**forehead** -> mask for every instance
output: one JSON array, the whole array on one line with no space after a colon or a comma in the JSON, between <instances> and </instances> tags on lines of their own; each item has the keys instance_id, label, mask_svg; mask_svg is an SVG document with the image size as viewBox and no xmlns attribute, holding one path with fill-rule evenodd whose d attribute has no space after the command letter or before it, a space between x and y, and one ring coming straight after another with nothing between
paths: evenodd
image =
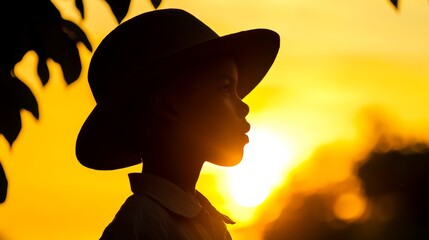
<instances>
[{"instance_id":1,"label":"forehead","mask_svg":"<svg viewBox=\"0 0 429 240\"><path fill-rule=\"evenodd\" d=\"M233 58L229 56L221 56L217 57L210 57L204 60L200 63L198 67L197 74L235 74L237 70L236 68L236 64Z\"/></svg>"},{"instance_id":2,"label":"forehead","mask_svg":"<svg viewBox=\"0 0 429 240\"><path fill-rule=\"evenodd\" d=\"M237 85L238 79L238 74L237 65L233 57L224 55L202 58L181 66L177 66L171 71L160 72L158 76L153 78L158 79L153 85L145 86L141 88L135 88L136 93L129 93L133 96L139 96L135 99L140 103L144 102L148 103L152 97L159 93L181 95L191 94L199 91L198 87L202 89L212 86L214 87L227 82ZM182 98L186 98L186 96L182 96Z\"/></svg>"},{"instance_id":3,"label":"forehead","mask_svg":"<svg viewBox=\"0 0 429 240\"><path fill-rule=\"evenodd\" d=\"M190 84L197 86L203 84L208 84L215 83L218 81L228 79L229 81L238 82L238 73L237 66L235 61L232 57L228 56L215 56L213 57L208 57L195 62L186 67L184 71L179 74L179 82L182 82L189 87Z\"/></svg>"}]
</instances>

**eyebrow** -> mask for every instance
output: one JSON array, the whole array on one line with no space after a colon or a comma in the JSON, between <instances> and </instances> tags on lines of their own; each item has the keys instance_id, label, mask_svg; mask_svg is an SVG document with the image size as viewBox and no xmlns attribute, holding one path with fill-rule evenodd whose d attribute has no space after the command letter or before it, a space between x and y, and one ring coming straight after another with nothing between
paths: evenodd
<instances>
[{"instance_id":1,"label":"eyebrow","mask_svg":"<svg viewBox=\"0 0 429 240\"><path fill-rule=\"evenodd\" d=\"M226 80L225 82L229 84L238 84L238 79L236 79L230 75L228 74L218 74L220 75L216 75L214 78L218 80Z\"/></svg>"}]
</instances>

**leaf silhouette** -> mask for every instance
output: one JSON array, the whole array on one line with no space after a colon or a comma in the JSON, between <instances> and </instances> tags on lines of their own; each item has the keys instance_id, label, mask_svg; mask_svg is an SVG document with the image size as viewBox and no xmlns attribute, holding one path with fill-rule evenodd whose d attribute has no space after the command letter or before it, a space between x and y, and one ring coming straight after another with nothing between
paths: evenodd
<instances>
[{"instance_id":1,"label":"leaf silhouette","mask_svg":"<svg viewBox=\"0 0 429 240\"><path fill-rule=\"evenodd\" d=\"M128 12L131 0L105 0L111 9L118 23L121 23L124 18Z\"/></svg>"},{"instance_id":2,"label":"leaf silhouette","mask_svg":"<svg viewBox=\"0 0 429 240\"><path fill-rule=\"evenodd\" d=\"M60 14L53 4L47 4L43 10L44 16L34 16L29 33L28 41L31 49L35 50L40 59L38 67L38 72L42 82L42 84L46 84L48 75L45 66L46 59L50 58L56 62L59 63L63 71L64 79L68 85L77 80L80 75L82 67L79 52L76 45L77 42L81 42L92 52L92 47L87 37L81 28L72 22L61 18Z\"/></svg>"},{"instance_id":3,"label":"leaf silhouette","mask_svg":"<svg viewBox=\"0 0 429 240\"><path fill-rule=\"evenodd\" d=\"M398 8L398 2L400 1L396 0L390 0L390 1L397 10Z\"/></svg>"},{"instance_id":4,"label":"leaf silhouette","mask_svg":"<svg viewBox=\"0 0 429 240\"><path fill-rule=\"evenodd\" d=\"M76 43L81 42L90 52L94 51L84 31L76 24L63 18L57 8L50 0L38 1L22 1L6 0L0 2L0 22L4 23L2 27L2 43L0 45L0 133L5 137L11 148L20 133L22 125L21 118L21 109L27 110L38 120L39 112L37 100L30 89L19 79L15 75L13 71L16 64L21 61L27 52L33 50L38 56L37 73L44 87L50 79L50 73L46 60L51 59L60 64L63 71L64 79L68 85L77 80L81 73L82 68L80 56ZM128 12L131 0L106 0L118 23L122 21ZM7 191L7 179L3 168L0 162L0 203L5 202ZM85 15L83 0L75 0L75 5L83 20ZM157 8L162 0L152 1L153 7Z\"/></svg>"},{"instance_id":5,"label":"leaf silhouette","mask_svg":"<svg viewBox=\"0 0 429 240\"><path fill-rule=\"evenodd\" d=\"M28 50L29 34L30 25L33 23L26 21L27 17L25 16L20 16L12 14L19 12L19 4L14 1L1 1L0 6L0 20L3 24L2 25L2 44L0 44L0 62L2 70L8 72L13 68L15 64L19 62ZM20 10L25 14L26 13L25 8Z\"/></svg>"},{"instance_id":6,"label":"leaf silhouette","mask_svg":"<svg viewBox=\"0 0 429 240\"><path fill-rule=\"evenodd\" d=\"M77 42L82 42L88 50L92 52L92 46L87 37L84 31L77 25L75 23L68 20L63 20L62 24L63 28L63 31L68 35L70 39L74 40L77 44Z\"/></svg>"},{"instance_id":7,"label":"leaf silhouette","mask_svg":"<svg viewBox=\"0 0 429 240\"><path fill-rule=\"evenodd\" d=\"M31 90L19 79L11 75L2 75L3 81L0 82L0 134L3 134L6 139L11 146L15 141L21 129L21 121L20 110L23 109L28 110L37 119L39 118L39 114L37 101Z\"/></svg>"},{"instance_id":8,"label":"leaf silhouette","mask_svg":"<svg viewBox=\"0 0 429 240\"><path fill-rule=\"evenodd\" d=\"M155 9L157 9L161 3L161 0L151 0L151 2Z\"/></svg>"},{"instance_id":9,"label":"leaf silhouette","mask_svg":"<svg viewBox=\"0 0 429 240\"><path fill-rule=\"evenodd\" d=\"M46 51L46 56L51 59L60 64L63 71L63 75L66 82L69 84L73 83L80 75L82 69L79 52L75 44L74 40L70 39L66 33L62 29L62 25L54 23L49 25L41 26L37 29L38 36L41 40ZM39 53L38 51L35 52Z\"/></svg>"},{"instance_id":10,"label":"leaf silhouette","mask_svg":"<svg viewBox=\"0 0 429 240\"><path fill-rule=\"evenodd\" d=\"M37 65L37 72L39 77L41 81L43 86L45 86L49 80L50 76L49 70L47 64L47 60L46 58L39 55L39 57Z\"/></svg>"},{"instance_id":11,"label":"leaf silhouette","mask_svg":"<svg viewBox=\"0 0 429 240\"><path fill-rule=\"evenodd\" d=\"M68 84L76 80L80 74L81 69L81 65L78 50L74 43L62 29L62 24L63 20L59 11L50 1L40 1L40 2L28 4L33 7L40 6L39 12L27 10L28 15L23 17L26 22L27 28L25 29L26 35L22 36L23 40L29 48L24 50L34 50L40 58L37 67L38 73L43 85L45 85L49 79L49 71L46 65L46 60L50 58L61 65L63 72L64 78Z\"/></svg>"},{"instance_id":12,"label":"leaf silhouette","mask_svg":"<svg viewBox=\"0 0 429 240\"><path fill-rule=\"evenodd\" d=\"M10 106L5 106L5 103L3 102L0 107L1 114L0 117L0 133L5 137L11 147L18 136L21 129L21 120L19 108L14 106L14 104L8 105Z\"/></svg>"},{"instance_id":13,"label":"leaf silhouette","mask_svg":"<svg viewBox=\"0 0 429 240\"><path fill-rule=\"evenodd\" d=\"M1 163L0 161L0 203L4 203L6 199L8 186L8 183L6 175Z\"/></svg>"},{"instance_id":14,"label":"leaf silhouette","mask_svg":"<svg viewBox=\"0 0 429 240\"><path fill-rule=\"evenodd\" d=\"M49 80L50 76L49 70L47 65L48 53L46 49L45 48L44 44L37 34L33 33L31 37L30 44L31 49L35 51L36 52L38 56L37 71L39 77L41 81L43 86L45 86Z\"/></svg>"},{"instance_id":15,"label":"leaf silhouette","mask_svg":"<svg viewBox=\"0 0 429 240\"><path fill-rule=\"evenodd\" d=\"M85 17L84 12L84 8L83 1L81 0L75 0L75 5L78 10L80 13L82 20Z\"/></svg>"},{"instance_id":16,"label":"leaf silhouette","mask_svg":"<svg viewBox=\"0 0 429 240\"><path fill-rule=\"evenodd\" d=\"M15 81L15 100L19 109L24 109L30 112L37 120L39 117L38 104L36 98L33 94L31 90L20 80L14 77Z\"/></svg>"}]
</instances>

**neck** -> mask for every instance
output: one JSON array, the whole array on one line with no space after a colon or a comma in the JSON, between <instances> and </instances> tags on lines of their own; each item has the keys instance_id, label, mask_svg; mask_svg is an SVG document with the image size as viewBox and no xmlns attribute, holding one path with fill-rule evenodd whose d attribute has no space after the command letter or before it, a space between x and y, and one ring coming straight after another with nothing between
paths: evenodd
<instances>
[{"instance_id":1,"label":"neck","mask_svg":"<svg viewBox=\"0 0 429 240\"><path fill-rule=\"evenodd\" d=\"M159 127L155 127L157 133L153 133L151 140L147 142L148 146L144 151L143 162L143 168L142 172L152 174L167 180L174 184L187 193L193 196L195 195L195 187L199 177L204 161L201 156L203 156L195 151L190 151L188 145L184 144L181 135L175 134L177 130L168 125L160 125Z\"/></svg>"},{"instance_id":2,"label":"neck","mask_svg":"<svg viewBox=\"0 0 429 240\"><path fill-rule=\"evenodd\" d=\"M144 160L142 172L152 174L165 179L176 185L184 191L191 195L195 195L195 187L199 177L202 166L202 164L189 164L190 161L180 161L179 159L169 160L169 161L158 159L153 159L146 161Z\"/></svg>"}]
</instances>

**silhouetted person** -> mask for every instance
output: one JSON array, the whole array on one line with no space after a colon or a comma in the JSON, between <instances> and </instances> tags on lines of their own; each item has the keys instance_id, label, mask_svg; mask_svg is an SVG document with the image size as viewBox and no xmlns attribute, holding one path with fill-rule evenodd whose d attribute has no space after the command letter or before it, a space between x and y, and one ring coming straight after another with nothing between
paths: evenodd
<instances>
[{"instance_id":1,"label":"silhouetted person","mask_svg":"<svg viewBox=\"0 0 429 240\"><path fill-rule=\"evenodd\" d=\"M245 118L250 108L241 100L260 82L272 65L279 48L279 35L269 29L252 29L220 37L206 25L186 11L175 9L164 9L141 14L121 24L105 37L94 53L89 67L88 80L97 104L85 122L78 136L76 147L77 158L84 166L99 170L111 170L143 163L142 173L129 173L133 194L124 203L113 220L104 230L100 239L232 239L225 225L234 223L231 219L217 211L203 195L194 188L205 161L222 166L234 166L241 161L244 147L248 140L246 133L251 128Z\"/></svg>"}]
</instances>

